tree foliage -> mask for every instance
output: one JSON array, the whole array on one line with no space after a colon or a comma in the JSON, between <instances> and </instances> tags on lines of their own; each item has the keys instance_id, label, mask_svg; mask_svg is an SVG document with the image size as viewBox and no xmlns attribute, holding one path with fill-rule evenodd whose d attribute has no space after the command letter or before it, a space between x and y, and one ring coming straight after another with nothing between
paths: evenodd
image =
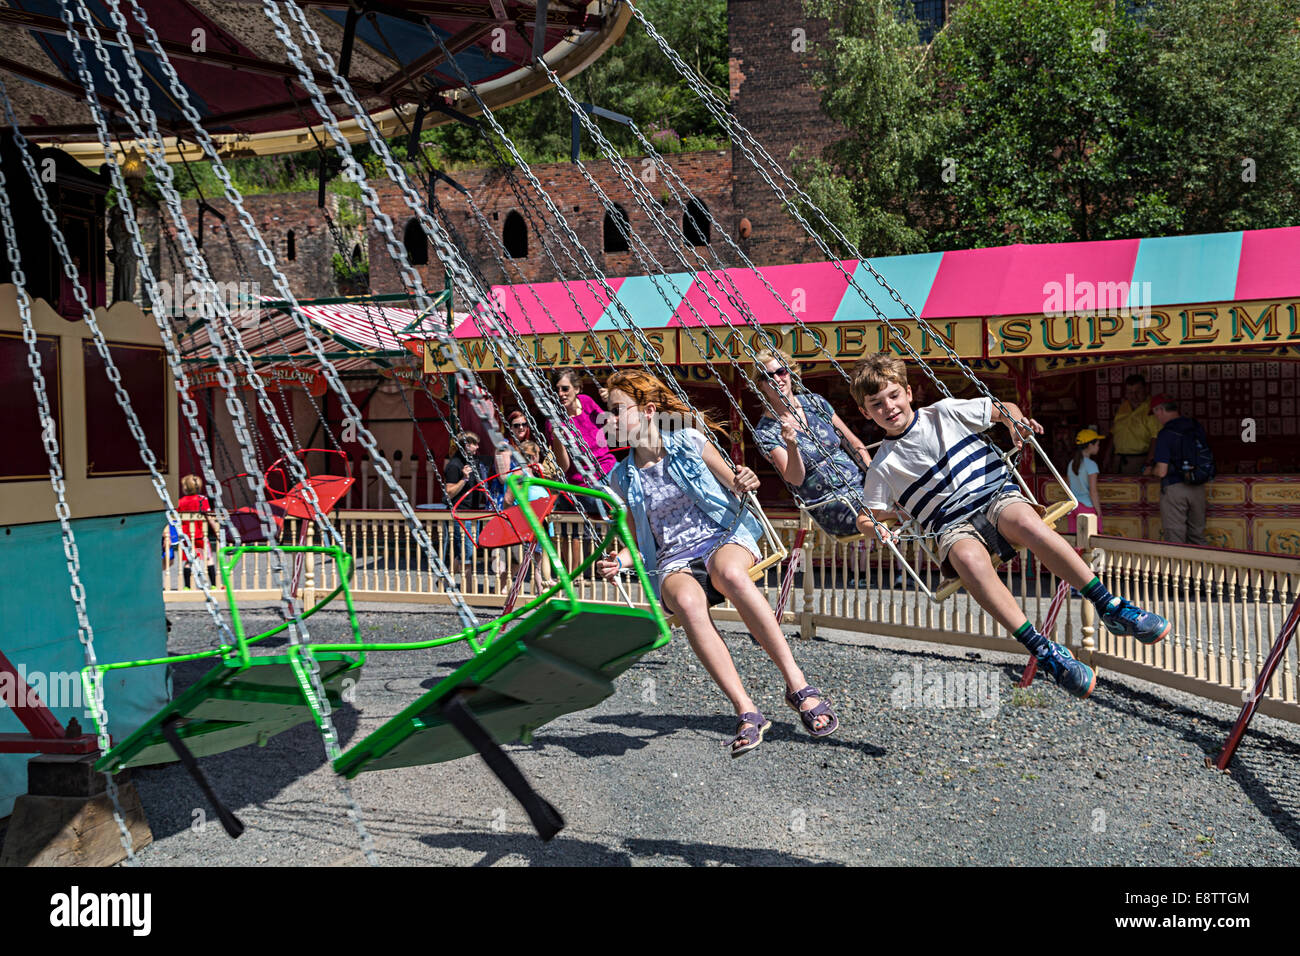
<instances>
[{"instance_id":1,"label":"tree foliage","mask_svg":"<svg viewBox=\"0 0 1300 956\"><path fill-rule=\"evenodd\" d=\"M1085 240L1272 226L1296 222L1300 135L1300 0L1258 4L1245 0L1178 0L1120 4L1098 0L969 0L928 46L917 45L915 24L890 0L805 0L810 14L831 18L831 32L821 48L824 110L849 130L849 136L801 167L810 192L869 255L1026 242Z\"/></svg>"},{"instance_id":2,"label":"tree foliage","mask_svg":"<svg viewBox=\"0 0 1300 956\"><path fill-rule=\"evenodd\" d=\"M576 99L631 116L660 152L720 148L725 142L707 110L637 22L633 21L623 36L592 65L566 83ZM728 84L728 40L726 0L639 0L639 9L689 65L726 99ZM570 152L571 115L557 91L549 91L496 112L497 118L528 163L568 160ZM238 188L246 193L316 190L320 158L315 150L299 154L238 159L226 163ZM494 155L476 131L453 122L422 131L421 140L432 163L445 170L495 164ZM625 154L640 153L634 137L620 126L602 122L602 131ZM193 173L205 195L220 195L219 184L206 163L193 163ZM382 166L367 145L357 144L352 150L369 174L383 176ZM413 172L416 164L407 156L405 135L388 141L394 156ZM197 194L189 176L177 166L176 182L188 199ZM334 191L355 196L356 185L334 178L329 188ZM583 135L584 155L592 155L593 147ZM338 167L327 144L332 168Z\"/></svg>"}]
</instances>

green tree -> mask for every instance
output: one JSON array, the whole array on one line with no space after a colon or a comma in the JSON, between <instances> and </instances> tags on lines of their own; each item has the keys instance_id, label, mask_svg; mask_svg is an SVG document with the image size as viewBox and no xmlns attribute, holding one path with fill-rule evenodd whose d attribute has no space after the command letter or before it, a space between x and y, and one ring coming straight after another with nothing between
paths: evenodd
<instances>
[{"instance_id":1,"label":"green tree","mask_svg":"<svg viewBox=\"0 0 1300 956\"><path fill-rule=\"evenodd\" d=\"M1300 0L1180 0L1151 6L1148 21L1159 42L1147 70L1145 91L1160 129L1165 162L1162 169L1181 212L1183 230L1192 233L1293 225L1300 221Z\"/></svg>"},{"instance_id":2,"label":"green tree","mask_svg":"<svg viewBox=\"0 0 1300 956\"><path fill-rule=\"evenodd\" d=\"M813 78L823 91L823 110L846 128L848 136L811 155L803 151L794 157L812 198L858 247L874 255L924 251L927 237L921 225L923 217L922 195L934 191L940 170L926 168L947 118L935 105L935 85L929 47L919 43L919 24L909 12L900 18L898 5L890 0L805 0L807 14L831 20L827 41L819 50L822 65Z\"/></svg>"},{"instance_id":3,"label":"green tree","mask_svg":"<svg viewBox=\"0 0 1300 956\"><path fill-rule=\"evenodd\" d=\"M846 127L850 135L800 167L810 193L868 254L1030 242L1083 240L1294 225L1300 204L1300 0L1261 4L1245 0L1152 0L1122 4L1103 0L973 0L961 6L929 47L919 47L908 7L884 0L805 0L810 14L831 19L829 39L820 48L823 110Z\"/></svg>"},{"instance_id":4,"label":"green tree","mask_svg":"<svg viewBox=\"0 0 1300 956\"><path fill-rule=\"evenodd\" d=\"M939 144L943 156L930 158L932 163L953 159L950 187L931 208L942 213L934 238L940 244L979 246L1017 241L1040 242L1104 239L1177 229L1180 219L1169 199L1169 186L1158 177L1161 167L1158 130L1140 96L1142 71L1150 56L1151 35L1121 5L1090 0L978 0L960 8L935 43L936 68L947 106L958 115Z\"/></svg>"}]
</instances>

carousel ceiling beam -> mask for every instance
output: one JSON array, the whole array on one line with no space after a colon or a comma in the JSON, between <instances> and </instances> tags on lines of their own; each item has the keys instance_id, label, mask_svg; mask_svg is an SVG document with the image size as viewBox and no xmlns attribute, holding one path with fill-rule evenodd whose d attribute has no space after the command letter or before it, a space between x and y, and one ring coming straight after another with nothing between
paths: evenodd
<instances>
[{"instance_id":1,"label":"carousel ceiling beam","mask_svg":"<svg viewBox=\"0 0 1300 956\"><path fill-rule=\"evenodd\" d=\"M414 16L496 24L500 22L490 3L478 0L403 0L400 9L404 17ZM552 10L547 18L549 25L584 30L598 30L606 24L606 17L596 14L588 14L582 9ZM524 3L519 0L502 0L507 20L530 24L536 21L536 7L530 3ZM297 0L299 6L342 11L352 9L354 5L344 0ZM363 11L369 10L384 13L384 4L361 0L360 5ZM244 3L260 3L262 0L235 0Z\"/></svg>"},{"instance_id":2,"label":"carousel ceiling beam","mask_svg":"<svg viewBox=\"0 0 1300 956\"><path fill-rule=\"evenodd\" d=\"M219 65L249 73L298 80L298 71L291 66L233 53L214 50L198 53L194 52L189 44L160 39L160 44L171 59ZM65 24L59 19L0 7L0 26L13 25L38 33L66 36ZM358 80L353 82L354 88L368 96L373 94L374 83ZM330 77L324 71L312 70L317 83L330 83ZM147 40L142 32L128 30L128 35L143 46ZM78 26L78 36L88 40L84 28ZM116 42L105 40L107 46L120 47Z\"/></svg>"},{"instance_id":3,"label":"carousel ceiling beam","mask_svg":"<svg viewBox=\"0 0 1300 956\"><path fill-rule=\"evenodd\" d=\"M69 81L61 75L47 73L0 55L0 71L6 71L27 79L77 101L84 102L86 90L78 84ZM118 116L123 115L124 111L119 101L106 94L95 93L101 107ZM88 125L90 132L96 128L92 125Z\"/></svg>"},{"instance_id":4,"label":"carousel ceiling beam","mask_svg":"<svg viewBox=\"0 0 1300 956\"><path fill-rule=\"evenodd\" d=\"M243 123L297 111L297 103L293 100L289 100L205 117L203 123L204 128L212 132L213 127L233 123ZM338 93L330 92L325 97L327 104L333 108L345 103ZM414 102L418 99L412 95L398 93L393 97L403 102ZM346 120L351 116L345 116L339 119Z\"/></svg>"},{"instance_id":5,"label":"carousel ceiling beam","mask_svg":"<svg viewBox=\"0 0 1300 956\"><path fill-rule=\"evenodd\" d=\"M442 49L438 48L429 52L414 60L405 68L396 72L378 85L377 96L388 96L394 93L410 82L430 72L443 62L445 58ZM497 24L493 22L487 22L464 29L445 42L445 46L453 56L473 45L476 41L494 29Z\"/></svg>"}]
</instances>

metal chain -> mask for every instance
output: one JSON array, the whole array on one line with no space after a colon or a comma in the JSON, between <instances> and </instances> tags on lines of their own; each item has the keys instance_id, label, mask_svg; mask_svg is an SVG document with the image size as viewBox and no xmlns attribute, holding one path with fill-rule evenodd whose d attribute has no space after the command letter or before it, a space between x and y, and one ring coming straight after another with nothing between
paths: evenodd
<instances>
[{"instance_id":1,"label":"metal chain","mask_svg":"<svg viewBox=\"0 0 1300 956\"><path fill-rule=\"evenodd\" d=\"M368 143L380 158L390 179L398 186L407 205L418 218L445 266L454 276L454 284L466 290L471 303L471 312L479 305L490 315L489 297L478 285L471 271L434 221L358 100L347 81L337 73L332 59L320 44L319 38L297 5L290 3L285 6L321 66L329 75L334 88L343 98L366 133ZM301 53L280 16L278 3L273 0L264 0L264 10L277 29L277 35L299 72L301 82L312 96L314 105L353 179L361 186L363 200L371 210L407 286L415 295L419 311L428 312L432 306L418 274L410 264L394 233L391 219L379 208L377 199L362 170L352 157L350 145L333 120L333 114L302 59ZM471 370L465 365L454 338L448 332L445 338L440 336L460 379L471 389L471 399L476 411L486 423L495 448L499 452L509 451L509 443L491 422L483 397L486 393ZM595 478L600 470L593 467L585 476L594 488L604 484ZM508 339L502 339L501 344L509 353L514 350ZM539 389L539 394L549 397L545 391Z\"/></svg>"},{"instance_id":2,"label":"metal chain","mask_svg":"<svg viewBox=\"0 0 1300 956\"><path fill-rule=\"evenodd\" d=\"M257 489L257 511L272 547L272 569L279 582L288 617L288 633L297 661L301 662L308 677L308 685L303 688L315 713L327 754L332 759L339 751L337 735L333 727L328 699L324 692L316 659L310 651L303 653L301 649L307 629L295 610L283 554L276 543L275 527L261 482L260 470L251 462L259 483ZM228 313L202 263L179 206L179 198L171 182L170 169L150 148L147 152L174 219L180 214L177 229L191 264L202 279L205 293L211 295L216 314L225 321L229 333L248 369L250 383L260 392L259 398L264 410L269 412L277 439L282 440L283 430L274 416L274 410L265 399L259 378L239 340L238 332L230 322ZM142 110L159 144L161 140L133 50L126 24L116 0L110 0L111 14L118 29L118 38L127 54L125 60L140 97ZM213 335L210 327L210 338L216 347L221 382L227 391L227 401L232 411L239 407L239 414L234 415L237 435L248 466L250 445L243 421L242 408L232 402L234 379L225 364L225 355L218 335ZM97 52L127 109L128 117L140 132L128 99L122 91L93 23L82 1L77 1ZM370 863L375 863L373 843L364 827L349 787L340 787L349 804L349 813L361 839L363 852ZM305 497L319 515L319 503L310 484L304 484ZM161 64L176 76L160 47L155 50ZM291 456L289 464L292 471L297 463ZM326 518L324 525L330 533L334 533ZM144 13L135 7L138 19ZM197 115L187 101L190 114ZM151 44L158 40L155 33L151 38ZM147 33L152 30L142 21Z\"/></svg>"},{"instance_id":3,"label":"metal chain","mask_svg":"<svg viewBox=\"0 0 1300 956\"><path fill-rule=\"evenodd\" d=\"M131 8L168 81L168 86L194 130L199 143L211 162L214 173L223 184L226 197L235 207L242 227L257 247L258 260L270 271L279 295L291 304L290 314L303 333L308 348L319 362L328 384L338 395L344 416L356 423L359 439L370 455L380 477L390 489L395 503L427 558L466 627L478 625L477 616L465 600L454 579L437 554L427 533L403 491L394 479L391 468L380 452L373 434L365 426L360 413L334 368L325 355L322 344L307 320L299 312L296 300L288 283L247 210L197 112L140 5L132 0ZM285 31L283 22L276 17L280 30ZM130 36L125 37L125 46L130 49ZM109 2L117 10L116 0Z\"/></svg>"},{"instance_id":4,"label":"metal chain","mask_svg":"<svg viewBox=\"0 0 1300 956\"><path fill-rule=\"evenodd\" d=\"M2 225L24 340L28 347L28 365L32 372L42 439L50 465L50 481L56 500L55 512L60 524L62 542L78 626L78 636L88 668L83 684L90 692L90 704L98 732L98 746L102 753L111 748L102 682L97 669L93 629L87 613L85 588L80 579L80 562L68 504L57 436L57 426L52 414L26 288L26 277L22 268L16 231L4 172L0 167L0 221ZM121 805L118 789L111 773L104 771L105 782L122 845L130 862L137 865L132 840ZM21 135L4 83L0 78L0 93L3 97L6 118L13 130L16 140L21 141ZM25 141L19 148L26 158Z\"/></svg>"}]
</instances>

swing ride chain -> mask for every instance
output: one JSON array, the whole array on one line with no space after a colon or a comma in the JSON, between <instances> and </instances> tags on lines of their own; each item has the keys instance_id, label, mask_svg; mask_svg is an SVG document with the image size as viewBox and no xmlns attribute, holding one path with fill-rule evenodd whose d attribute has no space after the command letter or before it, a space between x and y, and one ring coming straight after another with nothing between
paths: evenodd
<instances>
[{"instance_id":1,"label":"swing ride chain","mask_svg":"<svg viewBox=\"0 0 1300 956\"><path fill-rule=\"evenodd\" d=\"M647 215L653 225L684 267L695 275L693 281L704 293L709 302L728 328L734 328L708 287L698 275L699 269L693 267L683 253L685 238L671 218L661 209L657 211L645 185L631 172L626 162L599 129L592 119L588 117L557 75L543 61L539 61L539 66L546 71L548 78L557 89L611 162L613 167L634 199ZM721 282L702 256L692 251L698 265L703 265L726 298L743 315L752 313L743 303L742 299L723 288ZM680 301L684 302L711 341L716 343L716 339L691 302L683 295L669 276L665 275L675 292L679 292ZM582 163L578 161L578 165L591 188L598 194L609 210L610 199L596 183ZM750 387L774 419L780 417L767 398L749 377L744 376ZM842 486L853 484L831 455L826 459L836 471ZM739 336L741 344L756 367L761 367L756 354L744 337ZM727 395L739 417L754 430L728 389ZM662 266L638 237L640 248L645 249L662 272ZM717 374L705 351L700 351L711 371ZM682 324L693 344L698 346L687 325ZM661 218L676 232L676 236L670 234L664 227ZM656 289L663 295L662 289L655 280ZM672 302L665 297L665 303L672 307ZM645 265L645 260L638 252L638 257ZM754 326L762 332L761 328L755 320ZM727 354L726 349L719 349L723 354ZM678 243L677 235L682 239ZM736 366L742 374L743 370Z\"/></svg>"},{"instance_id":2,"label":"swing ride chain","mask_svg":"<svg viewBox=\"0 0 1300 956\"><path fill-rule=\"evenodd\" d=\"M524 375L515 371L514 375L508 374L502 376L514 396L521 412L525 417L531 432L535 435L539 436L544 433L539 427L529 410L528 404L518 390L513 380L516 376L524 380ZM454 225L445 210L435 196L430 195L430 201L432 206L440 215L453 241L458 242L461 248L468 251L468 245ZM497 360L503 372L513 372L513 368L507 362L503 361L497 343L499 337L489 334L479 323L479 314L473 314L475 323L479 328ZM561 443L565 434L572 436L570 444L575 445L582 440L570 424L566 425L558 420L551 422L556 433L561 435ZM598 536L597 531L590 517L585 510L580 510L580 514L589 531ZM532 365L526 357L526 352L520 352L519 357L523 359L521 365L527 367L530 373L534 372ZM470 268L477 272L479 280L486 288L490 287L482 273L471 264ZM517 291L515 293L516 300L519 304L522 313L527 315L527 311L523 309L522 301L519 300ZM548 444L548 454L554 460L554 453ZM544 378L537 383L538 388L544 388ZM489 229L488 234L495 238L495 233ZM596 465L593 455L592 466ZM557 468L559 461L555 461ZM539 304L542 301L538 297ZM468 265L470 260L466 259Z\"/></svg>"},{"instance_id":3,"label":"swing ride chain","mask_svg":"<svg viewBox=\"0 0 1300 956\"><path fill-rule=\"evenodd\" d=\"M510 152L516 164L524 173L556 220L582 255L590 271L595 275L617 311L622 316L634 338L644 345L643 359L650 358L662 369L667 383L687 407L693 407L670 370L663 363L657 352L634 321L586 250L518 152L513 143L456 60L450 53L430 23L426 23L426 28L460 78L464 88L472 97L498 137ZM734 470L734 464L724 449L718 449ZM743 509L737 513L736 524L741 520ZM750 494L749 499L756 510L758 505ZM587 286L591 289L591 282L587 279ZM585 315L579 310L585 324ZM659 284L652 278L658 290ZM769 526L768 532L774 535Z\"/></svg>"},{"instance_id":4,"label":"swing ride chain","mask_svg":"<svg viewBox=\"0 0 1300 956\"><path fill-rule=\"evenodd\" d=\"M109 348L104 334L97 321L43 184L27 151L27 139L15 128L15 143L19 147L24 167L32 181L34 195L40 203L42 215L62 262L64 272L71 281L73 293L93 338L96 350L105 365L105 372L114 389L115 399L125 414L128 427L137 444L143 464L149 470L154 491L163 504L168 523L176 531L182 558L195 568L200 557L167 488L165 475L160 472L157 457L151 448ZM204 603L219 633L227 636L230 644L234 644L234 636L221 616L220 607L204 574L196 574L197 584L204 597ZM124 222L132 236L133 253L138 254L143 245L138 242L139 229L134 219L134 210L124 186L115 180L124 214ZM173 373L176 369L174 344L168 335L164 339ZM83 57L79 59L78 68L83 84L91 82ZM152 273L146 261L143 269L147 279ZM111 169L120 178L120 172L114 164ZM191 399L190 410L197 412ZM78 43L74 49L82 53ZM11 115L7 105L6 114Z\"/></svg>"},{"instance_id":5,"label":"swing ride chain","mask_svg":"<svg viewBox=\"0 0 1300 956\"><path fill-rule=\"evenodd\" d=\"M178 201L172 197L167 203L190 266L205 297L223 326L222 332L229 337L235 355L247 373L247 379L257 395L257 401L280 447L287 450L289 465L295 480L303 484L304 496L321 520L330 541L337 541L337 534L319 507L319 501L300 463L292 455L293 447L265 390L252 359L244 347L237 328L186 223ZM102 38L83 0L75 0L106 73L122 101L125 115L139 139L146 144L146 154L157 177L173 188L170 168L164 161L157 122L139 64L134 57L123 57L141 105L140 113L158 141L146 136L104 48ZM279 535L263 493L259 492L257 511L268 539ZM110 0L110 10L118 27L118 39L125 49L134 49L125 45L126 23L116 0ZM228 390L227 407L233 411L232 399L234 379L232 374L228 382L218 379ZM208 321L209 341L220 350L220 336ZM287 589L287 580L284 593L288 609L292 612L292 598ZM261 476L260 466L252 469L260 482ZM276 548L276 559L282 561L284 557Z\"/></svg>"},{"instance_id":6,"label":"swing ride chain","mask_svg":"<svg viewBox=\"0 0 1300 956\"><path fill-rule=\"evenodd\" d=\"M880 321L884 323L911 357L947 398L952 396L946 385L922 360L898 327L877 306L851 275L842 268L838 258L798 209L796 204L767 173L744 141L748 137L807 208L815 210L837 241L864 266L923 333L929 334L954 364L1000 412L1008 424L1033 441L1032 428L1010 416L1002 403L973 372L930 323L918 314L871 264L860 251L767 152L738 120L719 107L718 98L702 84L698 77L648 21L643 13L634 5L632 12L655 42L725 130L736 130L734 139L769 188L774 191L827 257L845 277Z\"/></svg>"},{"instance_id":7,"label":"swing ride chain","mask_svg":"<svg viewBox=\"0 0 1300 956\"><path fill-rule=\"evenodd\" d=\"M450 52L430 23L426 22L426 27L432 40L438 45L446 61L456 72L464 88L474 100L482 115L510 154L517 168L524 173L527 180L541 199L550 215L561 227L563 234L581 256L587 272L593 277L582 280L597 302L601 297L592 283L598 283L605 297L625 323L629 332L643 350L643 360L651 357L658 358L658 353L617 296L604 273L591 257L589 253L536 177L456 59ZM578 312L589 332L595 331L586 322L585 313L579 307ZM669 381L676 391L676 380L669 373Z\"/></svg>"},{"instance_id":8,"label":"swing ride chain","mask_svg":"<svg viewBox=\"0 0 1300 956\"><path fill-rule=\"evenodd\" d=\"M317 152L322 176L328 166L328 155L323 144L306 116L300 101L294 94L291 79L285 76L285 88L293 103L299 119L311 137ZM347 243L342 232L330 214L327 199L321 208L337 253L343 257L347 251ZM444 498L448 499L446 483L423 433L417 422L416 433L425 451L425 456ZM438 401L432 394L421 375L417 381L450 436L456 432L441 412ZM323 415L309 393L313 406L317 411L323 426L332 443L341 450L341 445L335 440ZM371 315L368 301L363 300L361 304L367 320L379 341L379 332ZM416 417L412 407L406 398L404 390L395 375L394 381L397 385L405 406L413 421Z\"/></svg>"},{"instance_id":9,"label":"swing ride chain","mask_svg":"<svg viewBox=\"0 0 1300 956\"><path fill-rule=\"evenodd\" d=\"M758 270L731 236L670 165L654 147L634 123L629 126L638 143L658 166L665 171L673 197L683 209L688 209L688 201L683 194L703 209L711 224L795 323L807 331L807 327L762 272ZM706 246L712 256L715 268L705 264L705 270L728 299L734 303L750 325L760 332L764 331L713 245L709 242ZM839 478L846 478L833 456L839 445L829 448L815 432L808 430L807 434L823 453L829 452L823 462L813 463L808 473L817 473L826 462L831 464ZM756 370L761 369L765 379L775 388L776 381L754 354ZM787 486L798 507L805 510L808 506L796 489ZM827 352L831 364L847 382L849 377L834 356ZM795 368L789 368L793 386L803 388L802 378ZM833 422L827 419L818 404L814 402L813 412L823 422L833 427ZM852 487L860 505L865 506L861 499L861 491L853 481L840 483ZM719 276L731 288L731 295L720 288ZM838 496L847 506L854 507L854 503ZM695 253L702 263L704 258ZM861 471L867 470L864 462Z\"/></svg>"},{"instance_id":10,"label":"swing ride chain","mask_svg":"<svg viewBox=\"0 0 1300 956\"><path fill-rule=\"evenodd\" d=\"M86 593L79 574L80 565L79 554L71 524L71 511L67 501L55 420L52 415L26 285L5 175L0 167L0 216L22 327L22 337L28 348L27 363L34 377L33 386L37 401L42 440L50 463L50 482L56 498L55 512L60 524L62 543L70 580L70 588L78 623L78 636L92 677L89 688L98 734L98 745L102 753L110 748L103 690L93 643L93 631L86 608ZM105 782L122 845L130 862L136 864L132 838L124 817L118 789L111 773L104 771ZM4 83L0 80L6 116L17 141L21 136ZM26 145L20 145L20 150L26 158Z\"/></svg>"},{"instance_id":11,"label":"swing ride chain","mask_svg":"<svg viewBox=\"0 0 1300 956\"><path fill-rule=\"evenodd\" d=\"M257 246L259 261L270 271L278 293L292 305L289 314L299 325L309 349L320 363L327 381L339 396L344 415L357 423L358 438L370 454L377 471L392 493L394 501L429 560L431 567L443 583L445 590L465 626L477 626L478 620L433 547L428 535L393 476L387 461L380 453L373 435L364 425L359 412L326 356L318 338L307 321L301 317L296 298L247 210L195 108L143 10L135 0L130 0L134 14L151 49L158 58L172 92L195 131L199 143L212 162L213 172L222 183L225 195L237 211L241 225ZM275 15L274 20L284 30L283 22ZM113 10L117 9L116 0L110 0ZM123 26L118 35L126 34Z\"/></svg>"},{"instance_id":12,"label":"swing ride chain","mask_svg":"<svg viewBox=\"0 0 1300 956\"><path fill-rule=\"evenodd\" d=\"M330 706L321 681L318 663L311 652L302 653L299 631L306 636L306 627L294 609L294 603L286 573L283 554L276 543L275 526L260 483L257 488L257 510L267 532L275 558L272 569L279 581L288 616L288 633L291 644L309 679L304 691L314 712L328 756L332 759L339 753L338 740L330 714ZM202 279L204 292L212 294L216 313L230 326L232 341L249 371L249 381L259 391L263 409L271 420L276 437L288 446L287 438L267 401L258 377L211 279L206 270L197 268L201 261L185 223L170 175L171 169L149 148L148 155L167 196L169 210L174 217L179 213L178 233L197 275ZM205 144L210 148L211 142L198 121L199 117L185 94L173 69L140 7L132 0L132 7L160 64L169 75L173 91L182 103L187 118L205 138ZM348 803L348 813L359 835L364 856L372 865L376 862L372 840L361 819L359 810L348 785L339 785ZM81 0L77 1L101 60L105 62L133 126L137 126L127 98L116 80L94 24ZM142 111L156 137L157 127L135 55L125 55L125 61L141 96ZM133 51L125 19L116 0L109 0L110 13L118 30L118 37L124 51ZM231 398L235 381L224 364L224 351L217 336L210 334L210 339L217 348L218 363L225 375L219 379L227 390L227 405L235 412ZM248 465L248 436L244 428L241 414L234 416L237 436ZM318 499L309 484L304 484L306 498L323 520L324 527L333 535L333 529L320 511ZM291 457L289 463L291 470L299 463ZM158 135L156 144L149 140L149 146L161 145L161 139Z\"/></svg>"},{"instance_id":13,"label":"swing ride chain","mask_svg":"<svg viewBox=\"0 0 1300 956\"><path fill-rule=\"evenodd\" d=\"M475 100L483 117L487 119L493 130L507 148L519 169L523 171L531 184L541 197L549 211L581 254L588 269L599 283L609 302L626 324L626 330L643 350L642 359L654 362L662 371L665 382L688 407L693 407L671 371L662 361L658 353L617 296L603 272L596 264L533 173L457 61L452 57L431 25L426 24L430 34L457 73L467 91ZM585 283L589 291L600 301L590 278ZM586 321L585 315L580 309L579 314L590 333L594 331Z\"/></svg>"},{"instance_id":14,"label":"swing ride chain","mask_svg":"<svg viewBox=\"0 0 1300 956\"><path fill-rule=\"evenodd\" d=\"M577 347L568 333L562 329L557 319L518 265L513 266L520 282L510 283L510 270L502 254L505 250L501 239L488 222L469 190L465 190L467 205L488 242L490 250L517 305L535 339L542 334L535 326L529 309L525 308L517 287L520 283L525 285L556 331L572 351L579 366L587 368L582 356L584 349ZM535 202L520 188L512 168L505 165L504 158L480 123L476 129L491 149L507 179L512 191L541 242L543 251L576 311L586 324L585 312L579 303L563 268L554 255L547 233L562 239L559 233L539 225L529 210L536 208ZM458 231L430 188L430 200L442 214L442 220L454 237ZM617 371L608 353L597 338L593 342L610 371ZM560 241L560 246L579 274L582 270L566 243ZM417 154L428 172L437 172L421 149ZM393 112L405 129L410 130L399 110ZM469 246L462 243L467 252ZM491 285L485 282L485 289Z\"/></svg>"},{"instance_id":15,"label":"swing ride chain","mask_svg":"<svg viewBox=\"0 0 1300 956\"><path fill-rule=\"evenodd\" d=\"M407 205L418 218L437 249L440 260L454 274L456 283L467 291L472 307L479 304L490 313L489 297L480 289L458 253L432 218L360 103L346 79L337 74L332 57L322 48L318 37L303 13L294 3L285 6L320 64L366 134L368 143L382 161L388 176L399 188ZM362 169L352 156L349 143L338 128L333 116L280 15L277 0L264 0L263 6L291 60L299 72L302 83L311 94L318 115L334 140L351 178L360 185L364 202L372 212L406 285L413 290L420 312L429 311L431 304L418 273L412 267L394 233L391 218L379 208L377 198ZM453 336L449 332L438 336L457 370L456 375L470 390L471 402L480 418L485 421L495 449L503 452L509 449L508 442L491 421L485 398L487 392L464 362ZM587 470L587 476L595 486L594 475L598 469Z\"/></svg>"},{"instance_id":16,"label":"swing ride chain","mask_svg":"<svg viewBox=\"0 0 1300 956\"><path fill-rule=\"evenodd\" d=\"M381 159L390 180L398 186L408 207L418 218L427 236L432 239L441 261L468 295L473 315L480 304L488 321L495 322L488 295L478 286L471 271L430 214L354 94L348 81L337 73L332 57L320 46L319 38L300 9L291 3L285 7L322 67L366 134L369 145ZM390 252L408 289L413 290L419 310L426 313L431 306L420 279L394 235L391 219L382 211L362 169L351 155L350 145L338 129L330 110L279 14L279 5L273 0L264 0L264 8L289 56L299 72L303 86L311 93L316 111L335 142L337 151L361 189L363 199L384 236ZM471 402L486 425L497 452L509 451L509 444L492 422L484 397L487 393L464 362L450 330L439 336L457 370L456 376L471 388ZM575 428L541 382L534 384L538 398L544 398L551 403L557 433L571 432L574 464L589 486L609 489L604 477L586 446L578 442ZM518 357L508 336L501 336L501 347L514 354L512 365L527 369L527 362Z\"/></svg>"},{"instance_id":17,"label":"swing ride chain","mask_svg":"<svg viewBox=\"0 0 1300 956\"><path fill-rule=\"evenodd\" d=\"M538 60L539 65L576 115L612 162L613 167L637 203L644 211L669 248L688 271L697 272L682 253L680 244L663 226L651 203L645 201L640 191L646 188L629 170L626 163L591 119L587 117L560 79L543 61ZM655 272L662 273L678 297L679 303L684 302L708 339L716 345L717 339L689 300L663 268L662 264L640 237L632 233L637 256L644 266L649 266L647 255L655 267L649 269L651 280L668 306L673 308L673 302L667 297L655 276ZM612 202L579 159L576 163L590 188L601 200L607 210L612 213ZM696 275L694 280L723 321L732 328L724 312L704 282ZM687 325L681 325L712 373L721 380L718 371L708 357L707 350L700 349L698 342ZM749 377L745 376L747 383L775 419L780 417L767 398ZM753 427L729 389L724 389L724 393L739 418L753 431ZM754 352L741 335L741 343L756 366L760 365ZM743 307L737 298L723 290L729 301L743 312ZM842 477L847 478L832 457L827 459ZM723 449L723 456L734 470L735 465ZM707 263L696 254L696 260L707 268ZM675 230L676 224L663 213L664 217Z\"/></svg>"}]
</instances>

